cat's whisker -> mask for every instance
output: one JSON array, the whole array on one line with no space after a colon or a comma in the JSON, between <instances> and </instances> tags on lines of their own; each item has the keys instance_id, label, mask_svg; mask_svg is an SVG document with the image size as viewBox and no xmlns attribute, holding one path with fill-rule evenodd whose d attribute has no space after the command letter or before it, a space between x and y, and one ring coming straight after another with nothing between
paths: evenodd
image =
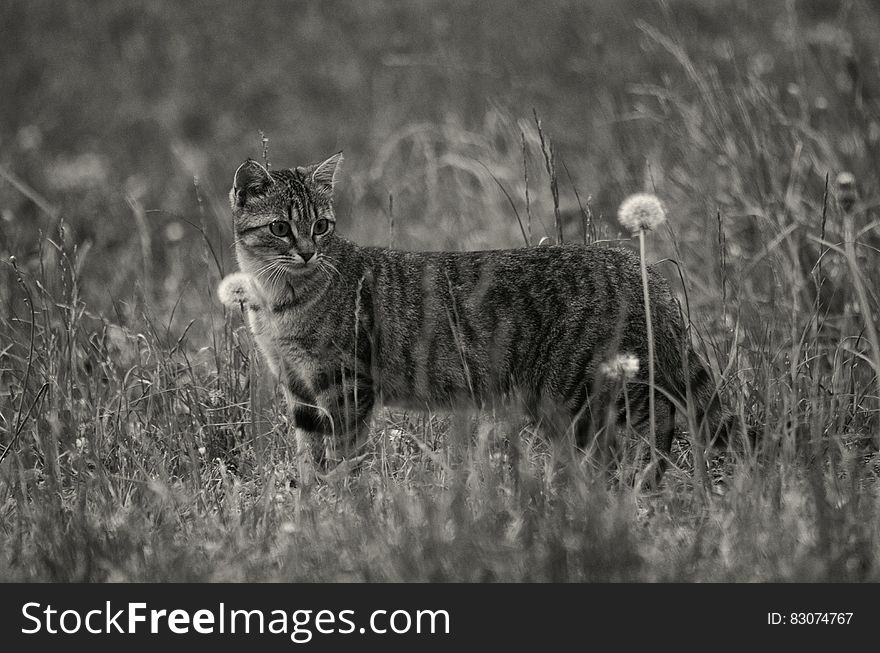
<instances>
[{"instance_id":1,"label":"cat's whisker","mask_svg":"<svg viewBox=\"0 0 880 653\"><path fill-rule=\"evenodd\" d=\"M277 265L270 278L271 280L273 290L275 290L278 285L282 280L285 270L283 266Z\"/></svg>"},{"instance_id":2,"label":"cat's whisker","mask_svg":"<svg viewBox=\"0 0 880 653\"><path fill-rule=\"evenodd\" d=\"M255 272L254 271L254 276L260 276L270 270L271 270L275 263L271 261L264 265Z\"/></svg>"},{"instance_id":3,"label":"cat's whisker","mask_svg":"<svg viewBox=\"0 0 880 653\"><path fill-rule=\"evenodd\" d=\"M342 265L340 261L330 256L326 255L322 255L322 259L325 263L330 264L333 268L338 270L338 266Z\"/></svg>"},{"instance_id":4,"label":"cat's whisker","mask_svg":"<svg viewBox=\"0 0 880 653\"><path fill-rule=\"evenodd\" d=\"M340 264L339 260L330 255L325 253L321 253L320 256L323 260L324 259L328 260L336 264Z\"/></svg>"},{"instance_id":5,"label":"cat's whisker","mask_svg":"<svg viewBox=\"0 0 880 653\"><path fill-rule=\"evenodd\" d=\"M319 266L326 271L328 269L333 271L340 280L343 278L341 273L336 267L331 264L327 262L322 260L323 261L319 261Z\"/></svg>"},{"instance_id":6,"label":"cat's whisker","mask_svg":"<svg viewBox=\"0 0 880 653\"><path fill-rule=\"evenodd\" d=\"M258 279L264 279L267 286L271 286L271 279L274 274L274 270L275 268L274 264L270 264L260 269L254 276Z\"/></svg>"},{"instance_id":7,"label":"cat's whisker","mask_svg":"<svg viewBox=\"0 0 880 653\"><path fill-rule=\"evenodd\" d=\"M283 266L278 265L277 257L273 258L256 272L254 276L258 278L264 278L266 287L274 294L281 276L283 274L284 270Z\"/></svg>"}]
</instances>

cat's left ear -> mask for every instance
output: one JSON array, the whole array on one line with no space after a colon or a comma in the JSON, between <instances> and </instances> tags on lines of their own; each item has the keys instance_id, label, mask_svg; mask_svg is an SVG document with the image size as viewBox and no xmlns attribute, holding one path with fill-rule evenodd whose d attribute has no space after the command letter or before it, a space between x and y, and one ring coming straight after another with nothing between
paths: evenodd
<instances>
[{"instance_id":1,"label":"cat's left ear","mask_svg":"<svg viewBox=\"0 0 880 653\"><path fill-rule=\"evenodd\" d=\"M312 182L328 195L332 194L335 184L338 171L343 158L343 153L340 151L322 162L312 167L310 173L310 178Z\"/></svg>"}]
</instances>

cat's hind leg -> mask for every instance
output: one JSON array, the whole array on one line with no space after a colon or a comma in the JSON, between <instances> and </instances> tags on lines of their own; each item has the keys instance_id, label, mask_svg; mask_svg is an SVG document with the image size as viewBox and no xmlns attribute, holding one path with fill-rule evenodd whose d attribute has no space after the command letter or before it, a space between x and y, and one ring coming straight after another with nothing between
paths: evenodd
<instances>
[{"instance_id":1,"label":"cat's hind leg","mask_svg":"<svg viewBox=\"0 0 880 653\"><path fill-rule=\"evenodd\" d=\"M656 489L659 485L669 464L669 459L675 428L676 408L674 402L658 393L655 397L656 433L654 445L650 451L650 455L646 457L646 466L643 475L645 487L649 489ZM647 436L650 437L650 427L647 432Z\"/></svg>"}]
</instances>

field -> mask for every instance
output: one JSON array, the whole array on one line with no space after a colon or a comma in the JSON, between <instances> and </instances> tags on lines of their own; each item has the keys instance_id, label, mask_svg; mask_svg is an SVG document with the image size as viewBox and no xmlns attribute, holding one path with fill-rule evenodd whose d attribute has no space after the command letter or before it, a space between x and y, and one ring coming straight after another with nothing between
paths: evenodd
<instances>
[{"instance_id":1,"label":"field","mask_svg":"<svg viewBox=\"0 0 880 653\"><path fill-rule=\"evenodd\" d=\"M207 3L133 2L64 3L9 0L0 9L0 338L0 581L880 581L880 366L877 173L880 155L880 10L867 1L610 0L485 3L472 1ZM611 481L587 458L499 415L376 412L370 455L359 470L306 486L300 479L284 398L271 382L239 314L216 299L217 282L235 268L227 194L235 168L248 156L282 167L318 162L341 148L346 152L338 192L339 231L360 243L419 249L469 250L556 241L557 222L565 240L636 247L616 222L617 206L631 192L655 192L669 209L666 225L649 235L648 258L667 276L688 312L694 345L710 363L727 404L758 433L756 446L735 442L729 451L705 451L683 430L664 481L655 491Z\"/></svg>"}]
</instances>

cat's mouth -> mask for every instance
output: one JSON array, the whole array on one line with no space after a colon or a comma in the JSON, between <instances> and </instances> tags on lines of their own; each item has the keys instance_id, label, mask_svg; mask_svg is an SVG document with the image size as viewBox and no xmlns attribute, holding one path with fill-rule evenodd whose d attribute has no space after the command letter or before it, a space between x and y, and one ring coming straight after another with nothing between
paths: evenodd
<instances>
[{"instance_id":1,"label":"cat's mouth","mask_svg":"<svg viewBox=\"0 0 880 653\"><path fill-rule=\"evenodd\" d=\"M283 262L283 266L287 271L296 275L300 275L308 273L317 268L318 257L314 256L307 261L306 261L301 258L287 260Z\"/></svg>"}]
</instances>

